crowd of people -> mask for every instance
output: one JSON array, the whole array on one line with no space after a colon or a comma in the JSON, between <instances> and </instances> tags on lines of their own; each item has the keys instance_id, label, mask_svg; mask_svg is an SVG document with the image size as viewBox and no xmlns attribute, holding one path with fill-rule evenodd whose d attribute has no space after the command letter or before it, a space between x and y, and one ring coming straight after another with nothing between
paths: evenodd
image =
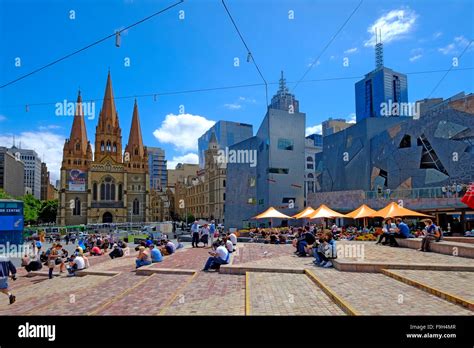
<instances>
[{"instance_id":1,"label":"crowd of people","mask_svg":"<svg viewBox=\"0 0 474 348\"><path fill-rule=\"evenodd\" d=\"M179 249L183 247L182 242L177 245L168 239L162 239L159 241L154 241L150 238L145 239L147 240L141 242L135 249L138 253L135 263L137 269L143 266L151 265L153 263L158 262L162 262L164 256L172 255Z\"/></svg>"}]
</instances>

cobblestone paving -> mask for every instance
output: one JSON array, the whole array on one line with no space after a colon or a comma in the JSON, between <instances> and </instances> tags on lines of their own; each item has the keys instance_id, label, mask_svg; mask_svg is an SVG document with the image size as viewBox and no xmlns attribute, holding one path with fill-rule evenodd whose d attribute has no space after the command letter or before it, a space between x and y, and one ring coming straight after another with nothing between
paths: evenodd
<instances>
[{"instance_id":1,"label":"cobblestone paving","mask_svg":"<svg viewBox=\"0 0 474 348\"><path fill-rule=\"evenodd\" d=\"M409 285L403 283L379 273L370 273L340 272L334 269L328 269L316 268L311 271L317 276L330 288L344 300L349 303L352 307L363 315L472 315L472 312L457 305L448 302Z\"/></svg>"},{"instance_id":2,"label":"cobblestone paving","mask_svg":"<svg viewBox=\"0 0 474 348\"><path fill-rule=\"evenodd\" d=\"M123 315L125 312L128 315L157 315L171 297L190 277L189 275L155 274L151 276L135 276L137 282L144 280L144 282L123 297L118 299L96 314L100 315Z\"/></svg>"},{"instance_id":3,"label":"cobblestone paving","mask_svg":"<svg viewBox=\"0 0 474 348\"><path fill-rule=\"evenodd\" d=\"M462 298L474 303L474 272L441 271L409 270L389 270L392 272L409 279L414 280L440 290Z\"/></svg>"},{"instance_id":4,"label":"cobblestone paving","mask_svg":"<svg viewBox=\"0 0 474 348\"><path fill-rule=\"evenodd\" d=\"M89 275L84 277L74 277L70 278L63 276L50 279L37 283L32 284L29 286L23 287L13 292L17 298L15 305L8 305L6 297L0 306L0 315L20 315L25 314L39 307L45 306L50 303L54 303L62 298L69 298L69 294L72 288L77 294L87 288L96 286L106 281L108 277Z\"/></svg>"},{"instance_id":5,"label":"cobblestone paving","mask_svg":"<svg viewBox=\"0 0 474 348\"><path fill-rule=\"evenodd\" d=\"M66 291L58 295L55 302L48 306L35 310L33 314L40 315L85 315L90 313L98 308L117 295L136 284L138 280L142 278L133 274L120 274L114 277L100 276L91 276L79 277L76 279L82 279L88 286L81 289L75 289L71 287ZM93 284L88 281L89 277L100 277L103 281L98 284ZM71 294L75 300L71 302Z\"/></svg>"},{"instance_id":6,"label":"cobblestone paving","mask_svg":"<svg viewBox=\"0 0 474 348\"><path fill-rule=\"evenodd\" d=\"M206 273L202 272L197 275L186 288L182 291L168 308L164 314L167 315L245 315L245 276L220 274L218 273Z\"/></svg>"},{"instance_id":7,"label":"cobblestone paving","mask_svg":"<svg viewBox=\"0 0 474 348\"><path fill-rule=\"evenodd\" d=\"M154 263L151 268L183 269L200 270L203 268L206 261L210 255L207 253L212 249L206 248L187 248L185 249L181 249L176 253L168 256L164 256L164 260L158 263Z\"/></svg>"},{"instance_id":8,"label":"cobblestone paving","mask_svg":"<svg viewBox=\"0 0 474 348\"><path fill-rule=\"evenodd\" d=\"M250 310L250 315L346 315L343 311L320 289L305 275L301 274L273 273L267 273L249 272Z\"/></svg>"},{"instance_id":9,"label":"cobblestone paving","mask_svg":"<svg viewBox=\"0 0 474 348\"><path fill-rule=\"evenodd\" d=\"M238 253L234 258L232 264L235 265L239 265L243 263L253 262L266 259L272 259L278 257L284 256L288 256L292 255L295 250L291 245L277 245L257 243L250 243L242 244L240 243L237 245L238 249Z\"/></svg>"}]
</instances>

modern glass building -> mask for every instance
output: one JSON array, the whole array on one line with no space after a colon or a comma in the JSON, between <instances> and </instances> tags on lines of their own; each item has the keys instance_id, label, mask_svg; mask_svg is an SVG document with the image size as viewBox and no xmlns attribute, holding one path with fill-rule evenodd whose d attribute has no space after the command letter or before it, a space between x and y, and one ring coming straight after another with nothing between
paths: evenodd
<instances>
[{"instance_id":1,"label":"modern glass building","mask_svg":"<svg viewBox=\"0 0 474 348\"><path fill-rule=\"evenodd\" d=\"M404 110L403 104L408 103L408 95L407 76L385 67L381 67L367 74L364 78L355 84L356 110L356 119L358 123L365 118L376 117L401 116L411 116L405 115L400 111ZM382 103L386 103L385 109Z\"/></svg>"},{"instance_id":2,"label":"modern glass building","mask_svg":"<svg viewBox=\"0 0 474 348\"><path fill-rule=\"evenodd\" d=\"M223 121L219 121L201 136L198 140L199 162L200 168L204 168L204 152L209 148L209 142L212 133L215 133L219 147L220 148L225 150L225 148L245 140L253 136L253 129L252 125L248 124L229 121Z\"/></svg>"},{"instance_id":3,"label":"modern glass building","mask_svg":"<svg viewBox=\"0 0 474 348\"><path fill-rule=\"evenodd\" d=\"M225 217L226 227L241 227L257 221L250 219L271 206L288 215L294 215L304 207L305 161L305 128L306 114L299 112L298 102L293 95L289 95L283 76L280 80L280 87L268 108L265 116L255 136L230 147L230 151L242 152L249 151L256 154L257 161L256 166L252 166L247 163L240 163L228 162L227 167L227 175Z\"/></svg>"},{"instance_id":4,"label":"modern glass building","mask_svg":"<svg viewBox=\"0 0 474 348\"><path fill-rule=\"evenodd\" d=\"M150 188L159 191L164 190L167 186L167 161L165 158L165 152L163 149L155 147L147 147L148 155L149 166Z\"/></svg>"}]
</instances>

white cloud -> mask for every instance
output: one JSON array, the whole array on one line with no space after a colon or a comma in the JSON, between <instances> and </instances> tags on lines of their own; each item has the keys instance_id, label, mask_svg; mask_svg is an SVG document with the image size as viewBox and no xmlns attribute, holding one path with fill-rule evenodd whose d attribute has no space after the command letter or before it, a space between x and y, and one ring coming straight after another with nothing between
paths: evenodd
<instances>
[{"instance_id":1,"label":"white cloud","mask_svg":"<svg viewBox=\"0 0 474 348\"><path fill-rule=\"evenodd\" d=\"M5 121L7 119L6 116L2 115L0 115L0 122Z\"/></svg>"},{"instance_id":2,"label":"white cloud","mask_svg":"<svg viewBox=\"0 0 474 348\"><path fill-rule=\"evenodd\" d=\"M202 116L189 114L181 114L177 115L173 114L168 114L158 130L157 128L153 133L156 139L163 143L173 144L178 150L185 151L196 151L198 147L197 141L199 137L215 124L215 121L209 120Z\"/></svg>"},{"instance_id":3,"label":"white cloud","mask_svg":"<svg viewBox=\"0 0 474 348\"><path fill-rule=\"evenodd\" d=\"M305 136L308 136L312 134L322 134L322 124L319 124L311 127L307 127L305 131Z\"/></svg>"},{"instance_id":4,"label":"white cloud","mask_svg":"<svg viewBox=\"0 0 474 348\"><path fill-rule=\"evenodd\" d=\"M199 162L199 158L197 154L193 153L187 153L187 154L180 156L173 156L172 160L168 160L167 163L167 169L175 169L176 165L179 163L194 164L198 164Z\"/></svg>"},{"instance_id":5,"label":"white cloud","mask_svg":"<svg viewBox=\"0 0 474 348\"><path fill-rule=\"evenodd\" d=\"M438 51L446 55L449 54L457 54L464 50L469 44L470 41L463 36L461 35L462 36L455 37L452 43L440 48L438 48Z\"/></svg>"},{"instance_id":6,"label":"white cloud","mask_svg":"<svg viewBox=\"0 0 474 348\"><path fill-rule=\"evenodd\" d=\"M355 113L351 113L349 116L349 120L348 118L347 123L355 124L356 122L356 115Z\"/></svg>"},{"instance_id":7,"label":"white cloud","mask_svg":"<svg viewBox=\"0 0 474 348\"><path fill-rule=\"evenodd\" d=\"M408 61L413 62L421 58L423 56L420 54L413 56L408 59L410 60Z\"/></svg>"},{"instance_id":8,"label":"white cloud","mask_svg":"<svg viewBox=\"0 0 474 348\"><path fill-rule=\"evenodd\" d=\"M355 53L359 50L358 49L357 47L353 47L355 48L350 48L344 51L345 54L350 54Z\"/></svg>"},{"instance_id":9,"label":"white cloud","mask_svg":"<svg viewBox=\"0 0 474 348\"><path fill-rule=\"evenodd\" d=\"M23 132L18 135L15 133L15 141L17 145L21 143L21 148L35 150L43 162L44 161L47 165L48 169L50 172L52 182L55 182L60 176L60 170L63 152L63 147L65 139L64 135L57 134L47 131L42 131L38 132ZM2 146L11 147L12 144L13 134L0 134L0 145Z\"/></svg>"},{"instance_id":10,"label":"white cloud","mask_svg":"<svg viewBox=\"0 0 474 348\"><path fill-rule=\"evenodd\" d=\"M386 43L403 38L413 29L417 16L417 14L412 10L408 8L399 8L401 9L392 10L377 19L373 24L368 27L367 31L371 36L363 45L367 47L374 46L376 42L375 29L380 30L382 37L382 41Z\"/></svg>"},{"instance_id":11,"label":"white cloud","mask_svg":"<svg viewBox=\"0 0 474 348\"><path fill-rule=\"evenodd\" d=\"M443 33L441 32L435 32L433 35L433 39L436 39L440 37L440 35L441 37Z\"/></svg>"},{"instance_id":12,"label":"white cloud","mask_svg":"<svg viewBox=\"0 0 474 348\"><path fill-rule=\"evenodd\" d=\"M241 108L242 106L241 104L235 103L230 103L228 104L224 104L224 107L230 110L237 110Z\"/></svg>"}]
</instances>

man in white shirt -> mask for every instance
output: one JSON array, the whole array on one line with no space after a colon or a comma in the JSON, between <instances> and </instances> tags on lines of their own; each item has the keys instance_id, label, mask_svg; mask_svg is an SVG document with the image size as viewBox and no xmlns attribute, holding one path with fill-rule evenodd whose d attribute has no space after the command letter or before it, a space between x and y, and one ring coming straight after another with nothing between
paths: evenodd
<instances>
[{"instance_id":1,"label":"man in white shirt","mask_svg":"<svg viewBox=\"0 0 474 348\"><path fill-rule=\"evenodd\" d=\"M211 251L208 253L212 256L208 258L208 259L204 267L203 271L208 271L210 268L215 269L219 269L220 265L229 263L230 255L228 251L225 246L221 245L217 242L215 242L212 247L215 251Z\"/></svg>"},{"instance_id":2,"label":"man in white shirt","mask_svg":"<svg viewBox=\"0 0 474 348\"><path fill-rule=\"evenodd\" d=\"M233 245L234 246L236 246L237 242L237 235L236 237L235 233L230 233L229 238Z\"/></svg>"},{"instance_id":3,"label":"man in white shirt","mask_svg":"<svg viewBox=\"0 0 474 348\"><path fill-rule=\"evenodd\" d=\"M192 247L198 247L199 239L200 237L199 232L199 228L198 221L194 221L194 222L191 227L192 243Z\"/></svg>"},{"instance_id":4,"label":"man in white shirt","mask_svg":"<svg viewBox=\"0 0 474 348\"><path fill-rule=\"evenodd\" d=\"M225 246L228 252L231 253L234 251L233 245L231 240L229 239L227 239L225 243Z\"/></svg>"},{"instance_id":5,"label":"man in white shirt","mask_svg":"<svg viewBox=\"0 0 474 348\"><path fill-rule=\"evenodd\" d=\"M85 261L82 256L77 256L73 254L70 259L70 261L68 269L69 276L74 276L76 275L75 272L81 270L85 269L86 267Z\"/></svg>"}]
</instances>

